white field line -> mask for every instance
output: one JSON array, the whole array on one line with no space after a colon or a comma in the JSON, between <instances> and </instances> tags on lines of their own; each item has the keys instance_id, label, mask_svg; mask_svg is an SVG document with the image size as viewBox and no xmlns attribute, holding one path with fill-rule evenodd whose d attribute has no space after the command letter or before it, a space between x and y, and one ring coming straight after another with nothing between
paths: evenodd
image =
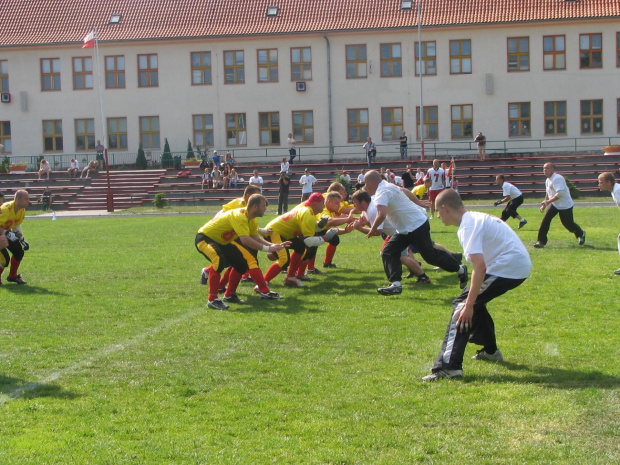
<instances>
[{"instance_id":1,"label":"white field line","mask_svg":"<svg viewBox=\"0 0 620 465\"><path fill-rule=\"evenodd\" d=\"M77 362L72 365L60 370L49 373L37 381L26 384L4 395L0 394L0 407L11 401L19 398L26 392L32 391L41 386L55 381L67 375L78 372L83 369L91 365L95 362L142 343L145 339L160 333L193 317L199 313L204 313L205 309L199 309L174 319L168 320L159 326L148 330L125 341L105 347L91 356Z\"/></svg>"}]
</instances>

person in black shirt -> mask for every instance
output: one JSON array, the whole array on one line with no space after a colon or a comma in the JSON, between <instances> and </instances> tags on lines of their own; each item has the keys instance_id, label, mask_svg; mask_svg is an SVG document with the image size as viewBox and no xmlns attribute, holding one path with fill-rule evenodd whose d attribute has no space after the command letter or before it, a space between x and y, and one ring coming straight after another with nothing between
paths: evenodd
<instances>
[{"instance_id":1,"label":"person in black shirt","mask_svg":"<svg viewBox=\"0 0 620 465\"><path fill-rule=\"evenodd\" d=\"M410 190L414 187L416 179L413 171L411 165L407 165L406 168L406 172L402 174L403 185L406 189Z\"/></svg>"},{"instance_id":2,"label":"person in black shirt","mask_svg":"<svg viewBox=\"0 0 620 465\"><path fill-rule=\"evenodd\" d=\"M278 215L288 212L288 199L289 191L290 179L287 175L287 171L281 171L280 176L278 180L279 187L278 208Z\"/></svg>"}]
</instances>

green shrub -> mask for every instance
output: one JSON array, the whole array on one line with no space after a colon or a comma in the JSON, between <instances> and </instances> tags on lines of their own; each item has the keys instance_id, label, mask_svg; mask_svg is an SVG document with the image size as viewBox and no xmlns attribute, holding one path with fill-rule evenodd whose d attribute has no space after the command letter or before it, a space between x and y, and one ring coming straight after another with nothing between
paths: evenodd
<instances>
[{"instance_id":1,"label":"green shrub","mask_svg":"<svg viewBox=\"0 0 620 465\"><path fill-rule=\"evenodd\" d=\"M194 159L195 157L194 151L193 150L192 145L189 139L188 138L187 151L186 160Z\"/></svg>"},{"instance_id":2,"label":"green shrub","mask_svg":"<svg viewBox=\"0 0 620 465\"><path fill-rule=\"evenodd\" d=\"M573 199L577 199L580 198L580 192L578 188L572 183L569 178L565 177L565 179L568 189L569 187L570 194Z\"/></svg>"},{"instance_id":3,"label":"green shrub","mask_svg":"<svg viewBox=\"0 0 620 465\"><path fill-rule=\"evenodd\" d=\"M173 160L168 140L165 138L164 152L163 153L161 157L161 160L162 168L172 168L173 166Z\"/></svg>"},{"instance_id":4,"label":"green shrub","mask_svg":"<svg viewBox=\"0 0 620 465\"><path fill-rule=\"evenodd\" d=\"M139 147L137 156L135 164L136 169L146 170L147 168L147 162L144 150L143 149L142 144L140 144Z\"/></svg>"},{"instance_id":5,"label":"green shrub","mask_svg":"<svg viewBox=\"0 0 620 465\"><path fill-rule=\"evenodd\" d=\"M9 173L10 160L9 159L7 156L5 156L0 164L0 173Z\"/></svg>"},{"instance_id":6,"label":"green shrub","mask_svg":"<svg viewBox=\"0 0 620 465\"><path fill-rule=\"evenodd\" d=\"M154 199L153 201L154 205L158 208L163 208L168 206L169 202L167 198L165 198L165 193L160 193L156 194Z\"/></svg>"}]
</instances>

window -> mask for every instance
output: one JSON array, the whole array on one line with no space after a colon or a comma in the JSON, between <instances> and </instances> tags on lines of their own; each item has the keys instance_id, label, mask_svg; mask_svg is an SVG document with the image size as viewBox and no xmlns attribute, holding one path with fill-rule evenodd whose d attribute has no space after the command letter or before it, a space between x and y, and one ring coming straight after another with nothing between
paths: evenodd
<instances>
[{"instance_id":1,"label":"window","mask_svg":"<svg viewBox=\"0 0 620 465\"><path fill-rule=\"evenodd\" d=\"M124 56L105 56L106 78L106 88L125 88L125 60Z\"/></svg>"},{"instance_id":2,"label":"window","mask_svg":"<svg viewBox=\"0 0 620 465\"><path fill-rule=\"evenodd\" d=\"M312 68L311 47L306 47L304 48L291 48L291 81L304 80L312 80Z\"/></svg>"},{"instance_id":3,"label":"window","mask_svg":"<svg viewBox=\"0 0 620 465\"><path fill-rule=\"evenodd\" d=\"M155 116L149 116L145 117L139 117L140 125L140 142L144 149L151 148L160 148L160 138L159 117Z\"/></svg>"},{"instance_id":4,"label":"window","mask_svg":"<svg viewBox=\"0 0 620 465\"><path fill-rule=\"evenodd\" d=\"M258 78L258 82L278 82L278 49L258 49L257 54Z\"/></svg>"},{"instance_id":5,"label":"window","mask_svg":"<svg viewBox=\"0 0 620 465\"><path fill-rule=\"evenodd\" d=\"M367 58L366 47L365 43L360 45L346 45L346 75L347 79L362 78L367 78Z\"/></svg>"},{"instance_id":6,"label":"window","mask_svg":"<svg viewBox=\"0 0 620 465\"><path fill-rule=\"evenodd\" d=\"M402 66L401 43L395 43L393 44L381 44L380 47L381 73L381 77L398 77L402 76Z\"/></svg>"},{"instance_id":7,"label":"window","mask_svg":"<svg viewBox=\"0 0 620 465\"><path fill-rule=\"evenodd\" d=\"M566 126L567 120L567 105L566 101L554 101L544 103L544 112L545 124L544 133L546 136L563 135L567 135L567 130Z\"/></svg>"},{"instance_id":8,"label":"window","mask_svg":"<svg viewBox=\"0 0 620 465\"><path fill-rule=\"evenodd\" d=\"M616 36L617 41L616 42L616 47L617 67L620 67L620 31ZM0 64L0 75L3 74L1 70L1 61ZM8 69L7 72L8 74Z\"/></svg>"},{"instance_id":9,"label":"window","mask_svg":"<svg viewBox=\"0 0 620 465\"><path fill-rule=\"evenodd\" d=\"M139 79L138 84L139 87L158 87L158 58L157 54L149 54L147 55L138 55L138 75Z\"/></svg>"},{"instance_id":10,"label":"window","mask_svg":"<svg viewBox=\"0 0 620 465\"><path fill-rule=\"evenodd\" d=\"M62 120L43 120L43 142L44 152L59 152L63 151Z\"/></svg>"},{"instance_id":11,"label":"window","mask_svg":"<svg viewBox=\"0 0 620 465\"><path fill-rule=\"evenodd\" d=\"M420 118L420 107L416 107L416 132L417 130L416 136L419 141L423 135L425 140L438 140L438 106L426 106L422 109L424 110L423 127L424 134L421 135Z\"/></svg>"},{"instance_id":12,"label":"window","mask_svg":"<svg viewBox=\"0 0 620 465\"><path fill-rule=\"evenodd\" d=\"M212 84L211 52L191 52L191 63L192 85L205 85Z\"/></svg>"},{"instance_id":13,"label":"window","mask_svg":"<svg viewBox=\"0 0 620 465\"><path fill-rule=\"evenodd\" d=\"M530 102L524 103L509 103L509 137L524 136L531 136L531 125Z\"/></svg>"},{"instance_id":14,"label":"window","mask_svg":"<svg viewBox=\"0 0 620 465\"><path fill-rule=\"evenodd\" d=\"M559 35L555 36L543 36L543 70L562 70L566 69L565 48L565 35Z\"/></svg>"},{"instance_id":15,"label":"window","mask_svg":"<svg viewBox=\"0 0 620 465\"><path fill-rule=\"evenodd\" d=\"M60 61L59 57L54 59L41 59L40 63L41 65L41 73L42 91L61 90L60 67Z\"/></svg>"},{"instance_id":16,"label":"window","mask_svg":"<svg viewBox=\"0 0 620 465\"><path fill-rule=\"evenodd\" d=\"M580 34L580 69L589 69L602 68L602 34L598 33L599 34Z\"/></svg>"},{"instance_id":17,"label":"window","mask_svg":"<svg viewBox=\"0 0 620 465\"><path fill-rule=\"evenodd\" d=\"M471 40L454 40L450 42L450 74L472 74L471 51Z\"/></svg>"},{"instance_id":18,"label":"window","mask_svg":"<svg viewBox=\"0 0 620 465\"><path fill-rule=\"evenodd\" d=\"M366 141L369 136L369 126L368 109L349 109L347 112L348 142L361 142Z\"/></svg>"},{"instance_id":19,"label":"window","mask_svg":"<svg viewBox=\"0 0 620 465\"><path fill-rule=\"evenodd\" d=\"M279 112L263 112L259 113L259 117L260 145L280 145L280 133Z\"/></svg>"},{"instance_id":20,"label":"window","mask_svg":"<svg viewBox=\"0 0 620 465\"><path fill-rule=\"evenodd\" d=\"M436 44L435 40L430 42L415 42L415 75L437 75L436 56ZM421 45L421 61L420 58L420 43ZM421 66L422 73L420 73L420 68Z\"/></svg>"},{"instance_id":21,"label":"window","mask_svg":"<svg viewBox=\"0 0 620 465\"><path fill-rule=\"evenodd\" d=\"M12 153L11 132L11 125L9 121L0 121L0 144L4 145L4 153Z\"/></svg>"},{"instance_id":22,"label":"window","mask_svg":"<svg viewBox=\"0 0 620 465\"><path fill-rule=\"evenodd\" d=\"M451 108L451 113L452 125L451 134L453 139L469 138L473 138L473 105L469 104L465 105L453 105Z\"/></svg>"},{"instance_id":23,"label":"window","mask_svg":"<svg viewBox=\"0 0 620 465\"><path fill-rule=\"evenodd\" d=\"M398 140L403 131L403 107L395 107L393 108L382 108L381 112L382 116L382 140L385 141Z\"/></svg>"},{"instance_id":24,"label":"window","mask_svg":"<svg viewBox=\"0 0 620 465\"><path fill-rule=\"evenodd\" d=\"M225 84L245 83L244 64L244 51L224 51L224 64Z\"/></svg>"},{"instance_id":25,"label":"window","mask_svg":"<svg viewBox=\"0 0 620 465\"><path fill-rule=\"evenodd\" d=\"M581 100L581 134L598 134L603 133L603 100Z\"/></svg>"},{"instance_id":26,"label":"window","mask_svg":"<svg viewBox=\"0 0 620 465\"><path fill-rule=\"evenodd\" d=\"M0 60L0 91L5 92L9 92L9 71L8 60Z\"/></svg>"},{"instance_id":27,"label":"window","mask_svg":"<svg viewBox=\"0 0 620 465\"><path fill-rule=\"evenodd\" d=\"M73 90L93 89L92 58L88 57L80 57L78 58L73 58Z\"/></svg>"},{"instance_id":28,"label":"window","mask_svg":"<svg viewBox=\"0 0 620 465\"><path fill-rule=\"evenodd\" d=\"M76 140L75 147L76 151L94 150L95 146L95 138L94 119L75 119L75 130Z\"/></svg>"},{"instance_id":29,"label":"window","mask_svg":"<svg viewBox=\"0 0 620 465\"><path fill-rule=\"evenodd\" d=\"M238 114L226 114L227 145L230 146L243 146L247 145L246 118L246 113L240 113Z\"/></svg>"},{"instance_id":30,"label":"window","mask_svg":"<svg viewBox=\"0 0 620 465\"><path fill-rule=\"evenodd\" d=\"M213 114L205 114L203 115L193 115L193 138L194 146L206 148L207 147L214 147L213 120Z\"/></svg>"},{"instance_id":31,"label":"window","mask_svg":"<svg viewBox=\"0 0 620 465\"><path fill-rule=\"evenodd\" d=\"M127 119L123 117L117 118L108 118L107 121L108 143L108 149L123 150L127 150L128 146L127 127Z\"/></svg>"},{"instance_id":32,"label":"window","mask_svg":"<svg viewBox=\"0 0 620 465\"><path fill-rule=\"evenodd\" d=\"M530 67L529 62L529 37L519 37L517 38L508 38L507 43L508 72L525 71L529 71Z\"/></svg>"},{"instance_id":33,"label":"window","mask_svg":"<svg viewBox=\"0 0 620 465\"><path fill-rule=\"evenodd\" d=\"M293 138L299 143L311 144L314 143L313 111L292 111L293 131Z\"/></svg>"}]
</instances>

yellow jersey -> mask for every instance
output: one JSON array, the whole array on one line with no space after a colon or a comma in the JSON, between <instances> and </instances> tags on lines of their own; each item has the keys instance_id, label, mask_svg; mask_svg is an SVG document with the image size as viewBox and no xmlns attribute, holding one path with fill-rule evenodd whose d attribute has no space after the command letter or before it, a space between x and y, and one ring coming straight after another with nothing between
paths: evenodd
<instances>
[{"instance_id":1,"label":"yellow jersey","mask_svg":"<svg viewBox=\"0 0 620 465\"><path fill-rule=\"evenodd\" d=\"M270 221L265 228L272 229L274 233L278 234L282 237L288 239L299 236L309 237L314 236L315 232L316 220L314 213L311 207L300 204L292 210Z\"/></svg>"},{"instance_id":2,"label":"yellow jersey","mask_svg":"<svg viewBox=\"0 0 620 465\"><path fill-rule=\"evenodd\" d=\"M341 213L342 209L346 207L352 209L354 208L354 205L348 202L343 200L341 201L337 212L332 212L327 209L327 206L324 206L324 209L319 214L315 215L317 222L322 217L326 216L331 218L339 216ZM325 200L326 200L328 193L322 193Z\"/></svg>"},{"instance_id":3,"label":"yellow jersey","mask_svg":"<svg viewBox=\"0 0 620 465\"><path fill-rule=\"evenodd\" d=\"M223 211L228 211L245 207L247 204L244 198L242 196L241 198L237 198L221 206Z\"/></svg>"},{"instance_id":4,"label":"yellow jersey","mask_svg":"<svg viewBox=\"0 0 620 465\"><path fill-rule=\"evenodd\" d=\"M23 221L25 216L25 209L23 208L15 212L15 201L3 203L0 209L0 227L6 231L10 231L15 227L20 225Z\"/></svg>"},{"instance_id":5,"label":"yellow jersey","mask_svg":"<svg viewBox=\"0 0 620 465\"><path fill-rule=\"evenodd\" d=\"M421 185L415 187L412 189L412 193L418 197L419 199L423 199L423 197L425 194L427 190L427 188L425 184L419 184Z\"/></svg>"},{"instance_id":6,"label":"yellow jersey","mask_svg":"<svg viewBox=\"0 0 620 465\"><path fill-rule=\"evenodd\" d=\"M247 210L243 208L228 211L219 216L214 218L204 225L198 232L212 239L218 243L224 245L230 243L240 236L254 236L258 234L258 218L250 220L247 215Z\"/></svg>"}]
</instances>

